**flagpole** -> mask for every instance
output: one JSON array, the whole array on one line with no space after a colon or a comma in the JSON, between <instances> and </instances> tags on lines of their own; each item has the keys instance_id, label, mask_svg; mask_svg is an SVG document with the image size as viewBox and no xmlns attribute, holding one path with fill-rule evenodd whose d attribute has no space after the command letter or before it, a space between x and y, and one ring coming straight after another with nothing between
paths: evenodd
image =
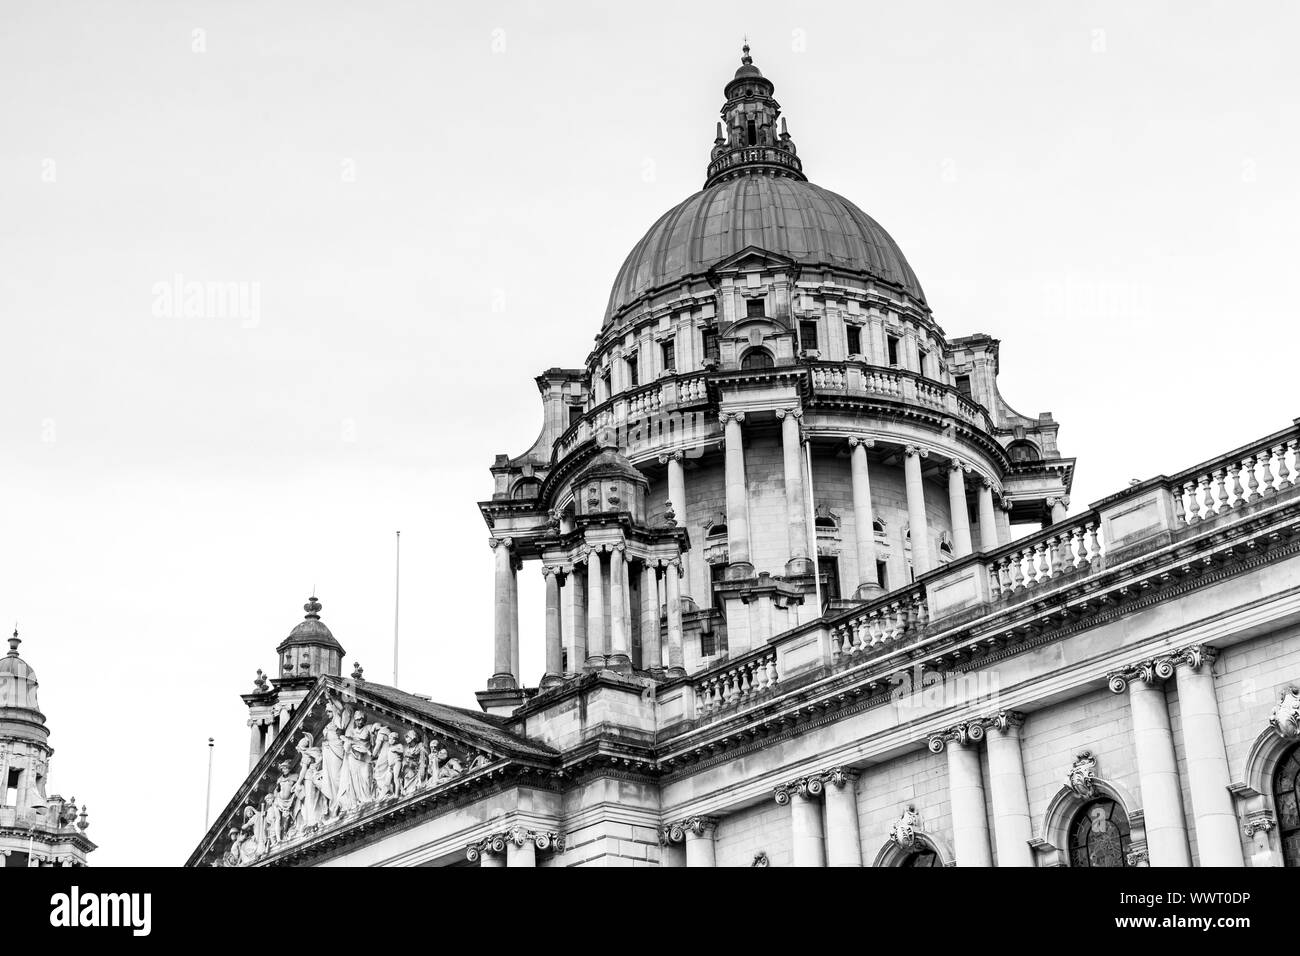
<instances>
[{"instance_id":1,"label":"flagpole","mask_svg":"<svg viewBox=\"0 0 1300 956\"><path fill-rule=\"evenodd\" d=\"M210 822L210 814L213 764L214 738L209 737L208 742L209 756L207 786L205 805L205 822L204 826L205 832L209 828Z\"/></svg>"},{"instance_id":2,"label":"flagpole","mask_svg":"<svg viewBox=\"0 0 1300 956\"><path fill-rule=\"evenodd\" d=\"M396 534L395 600L394 619L393 666L393 685L398 687L399 639L400 584L400 529Z\"/></svg>"}]
</instances>

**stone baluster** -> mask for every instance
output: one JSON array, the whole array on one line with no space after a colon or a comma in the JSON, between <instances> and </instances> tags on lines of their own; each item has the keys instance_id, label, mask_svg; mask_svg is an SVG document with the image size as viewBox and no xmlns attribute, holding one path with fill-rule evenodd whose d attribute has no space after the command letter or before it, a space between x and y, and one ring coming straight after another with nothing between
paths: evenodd
<instances>
[{"instance_id":1,"label":"stone baluster","mask_svg":"<svg viewBox=\"0 0 1300 956\"><path fill-rule=\"evenodd\" d=\"M1246 471L1247 483L1247 493L1246 500L1248 504L1252 504L1257 501L1262 497L1259 490L1259 483L1256 470L1256 459L1252 456L1248 456L1244 463Z\"/></svg>"}]
</instances>

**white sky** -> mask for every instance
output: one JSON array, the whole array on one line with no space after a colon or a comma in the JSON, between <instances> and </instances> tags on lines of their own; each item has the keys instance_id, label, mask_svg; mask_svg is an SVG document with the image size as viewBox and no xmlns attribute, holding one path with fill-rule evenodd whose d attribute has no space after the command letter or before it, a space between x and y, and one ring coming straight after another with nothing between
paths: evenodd
<instances>
[{"instance_id":1,"label":"white sky","mask_svg":"<svg viewBox=\"0 0 1300 956\"><path fill-rule=\"evenodd\" d=\"M403 530L403 686L466 706L491 672L491 557L475 502L490 495L492 455L523 451L541 426L534 376L547 366L583 364L620 260L659 214L701 186L722 92L748 32L756 62L774 82L810 179L858 202L899 240L950 337L982 330L1003 339L1001 390L1020 412L1056 414L1063 453L1078 457L1075 510L1139 477L1174 471L1284 426L1299 412L1292 272L1300 251L1300 120L1292 54L1300 7L1278 3L569 3L227 2L7 3L0 10L0 617L19 620L56 748L50 789L89 804L97 864L180 864L202 835L207 736L217 737L214 814L243 778L248 754L243 693L317 587L326 623L373 680L391 679L393 530ZM155 284L186 281L243 283L260 294L259 317L155 315ZM540 671L541 575L527 575L521 599L526 672Z\"/></svg>"}]
</instances>

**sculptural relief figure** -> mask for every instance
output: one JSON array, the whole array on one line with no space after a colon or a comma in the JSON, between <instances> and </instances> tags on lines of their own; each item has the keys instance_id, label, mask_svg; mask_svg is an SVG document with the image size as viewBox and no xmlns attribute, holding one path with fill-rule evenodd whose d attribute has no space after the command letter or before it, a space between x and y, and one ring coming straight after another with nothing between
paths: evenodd
<instances>
[{"instance_id":1,"label":"sculptural relief figure","mask_svg":"<svg viewBox=\"0 0 1300 956\"><path fill-rule=\"evenodd\" d=\"M230 842L230 848L222 859L223 866L238 866L242 863L241 848L243 835L240 829L236 828L229 828L228 835Z\"/></svg>"},{"instance_id":2,"label":"sculptural relief figure","mask_svg":"<svg viewBox=\"0 0 1300 956\"><path fill-rule=\"evenodd\" d=\"M254 805L245 806L244 815L244 822L242 826L244 837L241 847L241 857L246 863L251 862L263 855L266 851L266 842L263 816L258 806Z\"/></svg>"},{"instance_id":3,"label":"sculptural relief figure","mask_svg":"<svg viewBox=\"0 0 1300 956\"><path fill-rule=\"evenodd\" d=\"M264 796L262 812L265 850L262 852L269 852L275 849L281 841L281 816L280 809L276 802L275 791L274 787Z\"/></svg>"},{"instance_id":4,"label":"sculptural relief figure","mask_svg":"<svg viewBox=\"0 0 1300 956\"><path fill-rule=\"evenodd\" d=\"M343 735L345 750L344 772L347 779L346 785L352 799L352 810L371 802L374 798L372 771L373 758L372 738L383 726L377 723L366 725L363 712L357 710L352 713L352 719Z\"/></svg>"},{"instance_id":5,"label":"sculptural relief figure","mask_svg":"<svg viewBox=\"0 0 1300 956\"><path fill-rule=\"evenodd\" d=\"M322 756L321 790L327 800L329 817L338 817L352 808L352 798L348 788L348 779L344 770L345 762L345 744L339 727L331 720L324 728L321 750Z\"/></svg>"},{"instance_id":6,"label":"sculptural relief figure","mask_svg":"<svg viewBox=\"0 0 1300 956\"><path fill-rule=\"evenodd\" d=\"M406 733L405 738L401 779L401 792L404 797L416 791L427 780L429 752L428 747L420 740L419 736L413 729Z\"/></svg>"},{"instance_id":7,"label":"sculptural relief figure","mask_svg":"<svg viewBox=\"0 0 1300 956\"><path fill-rule=\"evenodd\" d=\"M375 749L373 760L374 799L381 800L397 795L400 763L403 749L398 740L397 732L388 728L379 727L375 735Z\"/></svg>"},{"instance_id":8,"label":"sculptural relief figure","mask_svg":"<svg viewBox=\"0 0 1300 956\"><path fill-rule=\"evenodd\" d=\"M286 841L295 825L296 809L296 792L297 779L292 775L293 764L286 760L279 764L280 775L272 788L271 803L274 813L274 826L269 828L270 842L274 845Z\"/></svg>"},{"instance_id":9,"label":"sculptural relief figure","mask_svg":"<svg viewBox=\"0 0 1300 956\"><path fill-rule=\"evenodd\" d=\"M314 829L323 821L328 811L328 802L322 783L321 750L311 746L313 741L311 733L304 732L297 747L300 758L299 770L295 788L297 799L296 828L304 833Z\"/></svg>"}]
</instances>

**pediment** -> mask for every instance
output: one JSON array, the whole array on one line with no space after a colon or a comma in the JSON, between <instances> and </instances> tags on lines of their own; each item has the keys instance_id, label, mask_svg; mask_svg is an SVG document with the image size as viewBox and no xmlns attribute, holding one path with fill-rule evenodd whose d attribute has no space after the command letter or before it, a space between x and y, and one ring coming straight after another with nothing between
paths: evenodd
<instances>
[{"instance_id":1,"label":"pediment","mask_svg":"<svg viewBox=\"0 0 1300 956\"><path fill-rule=\"evenodd\" d=\"M795 259L751 245L713 264L709 271L715 275L737 274L758 271L798 271L798 266Z\"/></svg>"},{"instance_id":2,"label":"pediment","mask_svg":"<svg viewBox=\"0 0 1300 956\"><path fill-rule=\"evenodd\" d=\"M274 740L192 856L188 865L243 866L258 864L343 831L395 808L426 800L515 761L546 766L555 752L509 732L484 715L435 703L383 685L324 676Z\"/></svg>"}]
</instances>

